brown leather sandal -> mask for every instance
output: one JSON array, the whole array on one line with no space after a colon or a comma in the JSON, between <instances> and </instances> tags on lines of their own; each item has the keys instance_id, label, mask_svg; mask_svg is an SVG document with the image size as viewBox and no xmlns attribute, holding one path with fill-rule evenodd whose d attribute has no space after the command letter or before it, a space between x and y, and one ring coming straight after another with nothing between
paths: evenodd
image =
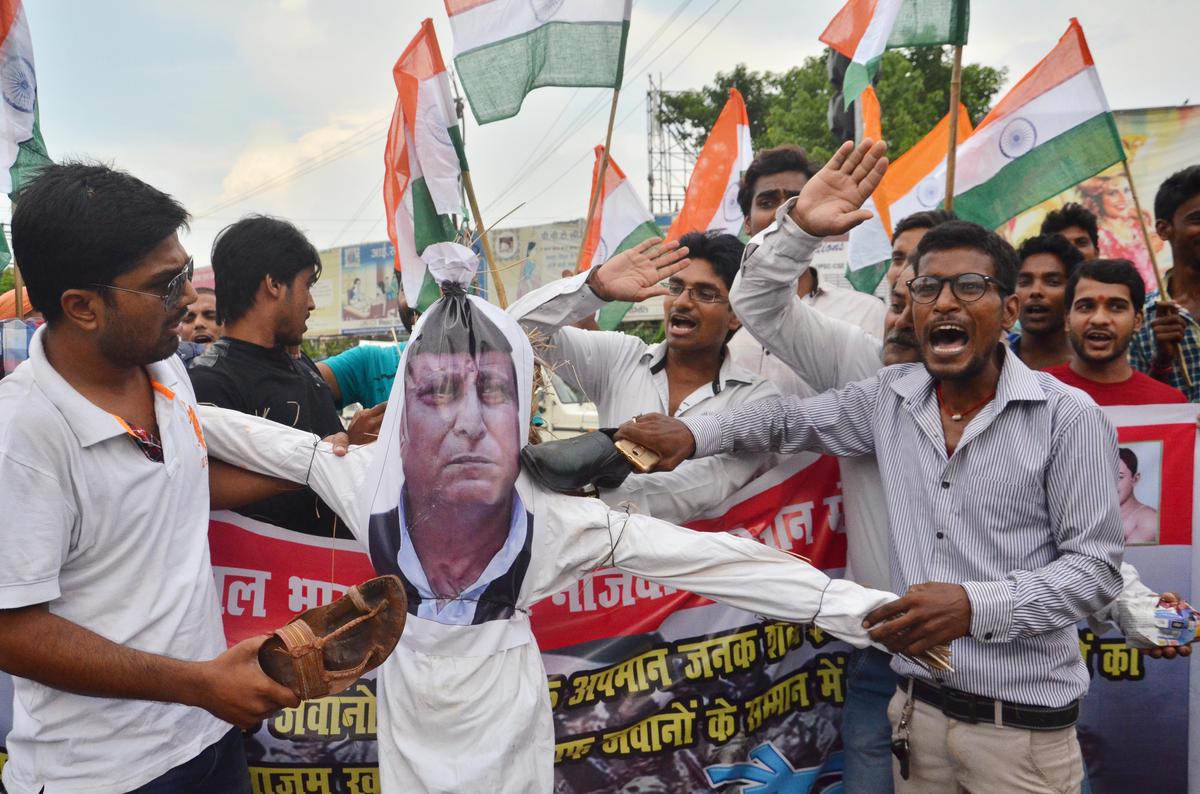
<instances>
[{"instance_id":1,"label":"brown leather sandal","mask_svg":"<svg viewBox=\"0 0 1200 794\"><path fill-rule=\"evenodd\" d=\"M364 673L379 666L393 650L401 635L407 616L407 600L403 585L398 576L390 575L371 579L352 587L337 601L301 613L266 640L258 651L259 664L268 676L290 689L302 700L322 697L345 690Z\"/></svg>"}]
</instances>

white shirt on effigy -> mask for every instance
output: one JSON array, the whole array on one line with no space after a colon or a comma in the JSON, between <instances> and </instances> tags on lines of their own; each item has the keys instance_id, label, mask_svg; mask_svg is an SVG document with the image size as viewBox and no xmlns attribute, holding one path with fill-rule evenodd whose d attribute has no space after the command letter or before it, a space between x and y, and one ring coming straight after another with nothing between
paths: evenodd
<instances>
[{"instance_id":1,"label":"white shirt on effigy","mask_svg":"<svg viewBox=\"0 0 1200 794\"><path fill-rule=\"evenodd\" d=\"M397 562L404 576L421 597L416 613L419 617L445 624L472 625L479 599L490 584L509 570L516 561L525 543L528 531L527 513L519 495L514 491L509 532L505 542L476 579L456 597L447 600L446 594L436 594L433 590L417 554L408 529L405 508L406 498L399 499L399 521L402 539Z\"/></svg>"},{"instance_id":2,"label":"white shirt on effigy","mask_svg":"<svg viewBox=\"0 0 1200 794\"><path fill-rule=\"evenodd\" d=\"M380 789L383 794L445 793L450 794L547 794L553 790L554 728L545 670L527 613L534 603L563 591L598 566L609 565L652 581L699 594L768 618L811 623L860 647L869 644L861 617L895 596L829 577L796 557L754 541L719 532L696 533L647 516L611 511L602 501L548 493L522 473L514 486L533 521L530 559L511 617L472 625L454 625L410 615L398 645L378 673ZM315 436L264 419L211 407L201 407L201 418L213 456L259 472L309 484L343 519L361 543L367 544L366 512L360 493L378 445L352 448L344 458L334 457L323 444L314 457Z\"/></svg>"},{"instance_id":3,"label":"white shirt on effigy","mask_svg":"<svg viewBox=\"0 0 1200 794\"><path fill-rule=\"evenodd\" d=\"M204 660L218 656L226 647L208 548L209 489L206 447L194 416L195 398L183 365L175 355L145 367L154 387L154 406L165 462L150 462L114 416L82 397L52 366L44 353L45 326L31 340L30 358L0 383L0 500L14 512L0 527L4 563L0 568L0 610L45 604L49 612L123 646L177 659ZM24 678L14 678L13 727L6 740L9 756L2 778L9 793L129 791L198 755L233 727L199 708L144 700L91 697L63 691Z\"/></svg>"}]
</instances>

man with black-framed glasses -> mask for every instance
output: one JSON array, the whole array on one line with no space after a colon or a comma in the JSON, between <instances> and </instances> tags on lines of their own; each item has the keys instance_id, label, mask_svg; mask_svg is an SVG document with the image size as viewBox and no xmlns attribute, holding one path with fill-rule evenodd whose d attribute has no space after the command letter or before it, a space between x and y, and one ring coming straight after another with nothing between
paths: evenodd
<instances>
[{"instance_id":1,"label":"man with black-framed glasses","mask_svg":"<svg viewBox=\"0 0 1200 794\"><path fill-rule=\"evenodd\" d=\"M192 262L177 235L188 214L173 198L131 176L98 164L49 165L20 191L13 215L13 243L33 304L47 320L30 343L30 358L0 384L0 499L11 511L0 525L0 669L14 677L14 721L6 740L3 786L12 794L60 791L250 792L241 730L298 700L261 671L256 654L261 637L226 648L208 546L209 506L228 507L220 481L228 469L209 460L192 387L176 352L180 322L196 294L190 283ZM289 489L270 486L255 495Z\"/></svg>"},{"instance_id":2,"label":"man with black-framed glasses","mask_svg":"<svg viewBox=\"0 0 1200 794\"><path fill-rule=\"evenodd\" d=\"M1116 433L1094 402L1048 375L1032 371L998 340L1017 316L1015 251L994 233L968 222L951 221L932 228L917 245L909 289L923 363L886 367L877 376L813 398L759 402L728 413L683 418L641 417L617 433L663 455L659 468L667 471L682 460L715 454L814 451L843 456L876 455L891 519L893 588L905 596L867 616L873 638L899 654L914 654L941 642L951 642L953 673L936 674L897 655L892 665L903 681L889 707L896 757L894 782L898 792L1079 790L1083 765L1073 726L1089 679L1078 650L1074 623L1113 600L1120 591L1123 539L1116 490ZM803 192L793 212L810 235L824 235L852 210L831 205L823 212L808 212ZM880 152L845 149L834 156L856 174L881 167Z\"/></svg>"},{"instance_id":3,"label":"man with black-framed glasses","mask_svg":"<svg viewBox=\"0 0 1200 794\"><path fill-rule=\"evenodd\" d=\"M611 258L600 267L537 289L515 302L509 311L531 335L535 351L569 386L586 394L598 407L600 427L613 427L644 412L684 416L722 411L758 399L780 395L773 385L735 366L728 356L726 342L741 325L729 303L729 290L737 273L744 246L734 235L694 232L683 236L677 245L652 238ZM619 488L600 492L611 506L628 501L640 512L680 524L691 520L767 468L772 456L766 455L723 455L689 464L677 472L630 476ZM654 346L633 335L583 330L569 325L596 312L607 301L640 301L662 295L667 338Z\"/></svg>"}]
</instances>

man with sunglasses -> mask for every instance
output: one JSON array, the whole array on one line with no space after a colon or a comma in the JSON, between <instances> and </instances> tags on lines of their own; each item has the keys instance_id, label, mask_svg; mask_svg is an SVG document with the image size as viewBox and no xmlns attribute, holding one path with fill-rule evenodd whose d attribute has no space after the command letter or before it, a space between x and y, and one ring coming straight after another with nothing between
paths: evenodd
<instances>
[{"instance_id":1,"label":"man with sunglasses","mask_svg":"<svg viewBox=\"0 0 1200 794\"><path fill-rule=\"evenodd\" d=\"M776 387L735 366L727 354L726 342L741 325L729 304L729 294L743 251L743 244L733 235L693 232L668 245L655 237L584 273L552 283L525 295L508 310L533 338L535 352L572 388L583 392L597 406L601 427L613 427L642 413L659 412L679 416L722 411L747 402L780 395ZM720 501L717 493L731 494L768 466L772 456L766 455L721 455L688 464L677 472L630 476L618 489L600 491L603 499L613 506L628 501L640 512L675 523L684 523ZM653 346L630 334L581 330L570 325L595 313L606 301L639 301L662 295L667 339Z\"/></svg>"},{"instance_id":2,"label":"man with sunglasses","mask_svg":"<svg viewBox=\"0 0 1200 794\"><path fill-rule=\"evenodd\" d=\"M998 340L1017 318L1015 251L997 235L974 224L953 220L930 229L918 244L908 285L923 362L885 368L877 376L807 400L766 401L714 416L640 418L617 433L660 453L663 471L687 458L741 452L813 450L842 456L876 455L891 519L893 587L906 595L866 617L874 639L907 656L950 641L955 672L935 675L901 655L892 668L904 678L889 707L896 757L894 784L900 792L1079 790L1083 765L1074 726L1089 679L1077 646L1074 624L1112 601L1121 589L1122 530L1115 493L1116 433L1094 402L1048 375L1031 371ZM818 204L803 191L792 211L806 233L820 237L865 216L851 196ZM886 168L882 144L841 147L829 165L860 185Z\"/></svg>"},{"instance_id":3,"label":"man with sunglasses","mask_svg":"<svg viewBox=\"0 0 1200 794\"><path fill-rule=\"evenodd\" d=\"M188 215L174 199L127 174L98 165L49 165L21 191L13 215L13 243L33 304L47 320L30 342L30 358L0 384L0 498L11 512L0 525L0 669L14 676L14 717L2 782L11 794L59 791L250 792L240 729L298 701L259 669L256 654L261 637L226 648L206 538L210 505L223 506L222 465L210 464L188 375L175 353L182 318L196 294L190 283L193 263L177 236Z\"/></svg>"}]
</instances>

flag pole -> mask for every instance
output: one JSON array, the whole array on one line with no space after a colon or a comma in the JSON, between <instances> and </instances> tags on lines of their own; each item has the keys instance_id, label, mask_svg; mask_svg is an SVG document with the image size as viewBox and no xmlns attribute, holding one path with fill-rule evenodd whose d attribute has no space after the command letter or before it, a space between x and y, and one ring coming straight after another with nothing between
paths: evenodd
<instances>
[{"instance_id":1,"label":"flag pole","mask_svg":"<svg viewBox=\"0 0 1200 794\"><path fill-rule=\"evenodd\" d=\"M456 81L451 80L451 85L455 92L455 111L458 119L462 141L462 151L455 148L460 160L460 170L462 178L461 186L466 195L473 221L478 231L478 237L491 280L494 286L498 303L502 309L506 309L508 304L505 289L500 279L495 259L487 235L487 228L483 223L470 172L466 166L465 151L465 129L463 100L459 95Z\"/></svg>"},{"instance_id":2,"label":"flag pole","mask_svg":"<svg viewBox=\"0 0 1200 794\"><path fill-rule=\"evenodd\" d=\"M1165 281L1158 267L1157 260L1131 171L1128 164L1128 158L1124 157L1122 161L1123 171L1129 185L1140 227L1147 249L1161 299L1170 301L1170 296ZM1186 383L1190 387L1193 383L1182 349L1178 349L1178 358L1181 369L1181 373Z\"/></svg>"},{"instance_id":3,"label":"flag pole","mask_svg":"<svg viewBox=\"0 0 1200 794\"><path fill-rule=\"evenodd\" d=\"M464 187L474 222L478 232L478 237L488 268L489 274L494 285L499 306L503 309L507 308L508 303L505 289L499 275L495 260L487 234L487 228L483 223L480 211L469 170L464 168L461 172Z\"/></svg>"},{"instance_id":4,"label":"flag pole","mask_svg":"<svg viewBox=\"0 0 1200 794\"><path fill-rule=\"evenodd\" d=\"M589 236L598 202L604 191L605 176L609 159L609 154L619 94L619 86L614 86L604 147L595 188L592 194L586 219L582 239L585 245Z\"/></svg>"},{"instance_id":5,"label":"flag pole","mask_svg":"<svg viewBox=\"0 0 1200 794\"><path fill-rule=\"evenodd\" d=\"M960 103L961 89L962 55L963 45L959 44L954 46L954 52L950 91L948 142L946 169L946 183L944 203L944 208L948 211L953 211L956 162L956 155L958 132L958 108Z\"/></svg>"}]
</instances>

